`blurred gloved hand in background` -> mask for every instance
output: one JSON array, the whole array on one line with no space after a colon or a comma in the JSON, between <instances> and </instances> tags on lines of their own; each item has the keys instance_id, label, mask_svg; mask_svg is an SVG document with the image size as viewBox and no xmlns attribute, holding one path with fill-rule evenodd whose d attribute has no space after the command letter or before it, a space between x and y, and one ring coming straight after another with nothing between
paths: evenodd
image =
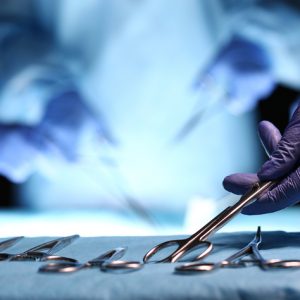
<instances>
[{"instance_id":1,"label":"blurred gloved hand in background","mask_svg":"<svg viewBox=\"0 0 300 300\"><path fill-rule=\"evenodd\" d=\"M14 125L0 124L0 173L14 182L20 183L26 180L30 175L36 171L40 171L44 174L50 172L52 167L59 163L77 162L79 149L83 143L82 139L87 136L86 132L93 133L95 138L99 139L99 143L104 141L111 142L113 141L102 121L97 118L84 103L79 93L74 91L68 91L60 94L52 98L46 107L44 115L40 122L36 125L12 124ZM93 141L86 141L89 143Z\"/></svg>"},{"instance_id":2,"label":"blurred gloved hand in background","mask_svg":"<svg viewBox=\"0 0 300 300\"><path fill-rule=\"evenodd\" d=\"M210 66L208 67L207 72L218 85L222 86L227 95L225 96L226 103L224 103L227 109L234 114L240 114L254 108L258 100L267 96L271 93L275 85L275 80L272 74L272 64L269 55L262 45L257 42L251 41L241 36L233 36L220 50Z\"/></svg>"},{"instance_id":3,"label":"blurred gloved hand in background","mask_svg":"<svg viewBox=\"0 0 300 300\"><path fill-rule=\"evenodd\" d=\"M57 166L76 161L82 147L91 148L95 145L93 139L99 140L99 146L103 141L112 142L111 137L104 122L103 117L100 113L95 113L88 103L87 99L80 90L77 77L74 73L67 58L47 34L32 25L29 19L23 24L16 21L0 20L0 53L2 58L1 62L0 83L0 174L17 183L24 182L35 170L48 175L58 170Z\"/></svg>"},{"instance_id":4,"label":"blurred gloved hand in background","mask_svg":"<svg viewBox=\"0 0 300 300\"><path fill-rule=\"evenodd\" d=\"M277 128L271 123L267 121L262 121L259 125L259 134L262 142L270 158L261 168L257 174L233 174L225 178L223 182L224 188L230 192L240 195L243 194L253 186L256 182L282 179L278 184L262 195L252 204L246 207L242 212L243 214L254 215L274 212L283 209L296 203L300 200L300 170L299 166L300 152L300 107L298 107L294 113L282 137Z\"/></svg>"}]
</instances>

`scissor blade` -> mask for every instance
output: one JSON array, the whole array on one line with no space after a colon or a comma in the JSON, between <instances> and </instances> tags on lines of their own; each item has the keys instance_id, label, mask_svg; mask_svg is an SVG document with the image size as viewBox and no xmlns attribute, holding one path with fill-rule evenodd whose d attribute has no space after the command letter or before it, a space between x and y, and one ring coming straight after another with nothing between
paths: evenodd
<instances>
[{"instance_id":1,"label":"scissor blade","mask_svg":"<svg viewBox=\"0 0 300 300\"><path fill-rule=\"evenodd\" d=\"M79 235L71 235L73 236L69 236L60 238L41 244L30 249L24 252L24 254L28 253L29 252L38 252L43 253L49 255L53 254L61 250L70 244L76 239L79 238Z\"/></svg>"},{"instance_id":2,"label":"scissor blade","mask_svg":"<svg viewBox=\"0 0 300 300\"><path fill-rule=\"evenodd\" d=\"M0 243L0 249L1 251L6 249L12 246L16 243L23 238L25 237L22 236L17 236L19 237L14 237L1 242Z\"/></svg>"},{"instance_id":3,"label":"scissor blade","mask_svg":"<svg viewBox=\"0 0 300 300\"><path fill-rule=\"evenodd\" d=\"M261 182L257 184L248 192L241 197L239 201L237 201L234 205L230 206L225 209L190 237L189 240L204 240L214 233L220 229L226 224L246 206L252 203L258 196L276 183L275 181L269 181L267 182Z\"/></svg>"},{"instance_id":4,"label":"scissor blade","mask_svg":"<svg viewBox=\"0 0 300 300\"><path fill-rule=\"evenodd\" d=\"M123 257L127 249L126 247L120 247L113 249L106 252L102 254L96 258L88 262L89 263L93 265L98 264L96 265L100 265L106 262L117 260Z\"/></svg>"}]
</instances>

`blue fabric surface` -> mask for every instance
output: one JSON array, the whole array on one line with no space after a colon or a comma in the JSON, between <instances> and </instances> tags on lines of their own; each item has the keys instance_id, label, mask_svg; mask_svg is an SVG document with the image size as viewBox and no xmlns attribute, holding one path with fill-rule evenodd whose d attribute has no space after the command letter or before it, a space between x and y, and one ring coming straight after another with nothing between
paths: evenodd
<instances>
[{"instance_id":1,"label":"blue fabric surface","mask_svg":"<svg viewBox=\"0 0 300 300\"><path fill-rule=\"evenodd\" d=\"M38 267L45 263L39 262L0 262L0 299L233 299L300 299L300 270L280 270L264 271L256 267L237 269L222 269L208 274L188 275L180 275L173 272L176 264L149 264L139 271L123 274L105 273L95 269L84 270L71 274L41 274L37 272ZM128 251L123 259L141 260L146 251L158 243L175 237L110 237L80 238L71 245L59 252L59 254L76 258L81 261L89 260L112 248L120 246L128 246ZM263 232L263 242L261 246L261 252L265 258L274 258L295 259L300 258L300 233L270 232ZM253 237L254 233L245 233L218 234L212 239L216 244L214 251L206 260L211 261L217 261L225 258L247 244ZM23 251L40 243L53 239L48 237L39 238L26 238L5 252L13 253Z\"/></svg>"}]
</instances>

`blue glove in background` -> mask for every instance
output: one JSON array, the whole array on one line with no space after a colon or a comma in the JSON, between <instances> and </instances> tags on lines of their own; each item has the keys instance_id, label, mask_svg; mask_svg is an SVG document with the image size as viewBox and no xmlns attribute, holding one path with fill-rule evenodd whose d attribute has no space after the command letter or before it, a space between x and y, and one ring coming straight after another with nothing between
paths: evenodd
<instances>
[{"instance_id":1,"label":"blue glove in background","mask_svg":"<svg viewBox=\"0 0 300 300\"><path fill-rule=\"evenodd\" d=\"M217 85L222 87L227 94L224 98L226 107L232 114L240 114L249 111L255 107L259 99L267 97L274 89L275 85L275 81L272 74L272 62L269 54L260 43L249 40L241 36L235 35L219 52L211 64L206 71Z\"/></svg>"},{"instance_id":2,"label":"blue glove in background","mask_svg":"<svg viewBox=\"0 0 300 300\"><path fill-rule=\"evenodd\" d=\"M103 116L97 115L90 109L83 100L83 98L79 93L74 90L68 90L51 99L46 107L44 116L42 120L35 130L42 136L46 137L48 141L53 143L66 159L70 161L75 161L78 155L77 151L80 144L81 137L87 133L83 131L96 131L98 138L106 141L112 144L116 142L109 130L106 123L103 119Z\"/></svg>"},{"instance_id":3,"label":"blue glove in background","mask_svg":"<svg viewBox=\"0 0 300 300\"><path fill-rule=\"evenodd\" d=\"M41 171L53 164L53 159L58 159L62 162L76 162L82 137L88 132L94 132L99 139L99 143L105 140L110 143L115 142L106 125L102 118L95 115L84 102L80 94L74 91L66 91L50 100L46 108L45 114L40 123L34 126L19 124L0 124L0 173L15 183L20 183L25 181L30 175L36 171ZM91 140L91 146L93 145Z\"/></svg>"},{"instance_id":4,"label":"blue glove in background","mask_svg":"<svg viewBox=\"0 0 300 300\"><path fill-rule=\"evenodd\" d=\"M243 194L253 186L256 182L274 180L283 178L278 184L263 194L252 204L243 209L242 214L254 215L274 212L283 209L296 203L300 200L300 170L299 166L300 152L300 109L298 106L282 136L277 128L271 123L267 121L262 121L259 125L259 134L263 145L270 158L261 168L257 174L244 174L240 173L227 176L223 182L224 188L230 192L240 195Z\"/></svg>"}]
</instances>

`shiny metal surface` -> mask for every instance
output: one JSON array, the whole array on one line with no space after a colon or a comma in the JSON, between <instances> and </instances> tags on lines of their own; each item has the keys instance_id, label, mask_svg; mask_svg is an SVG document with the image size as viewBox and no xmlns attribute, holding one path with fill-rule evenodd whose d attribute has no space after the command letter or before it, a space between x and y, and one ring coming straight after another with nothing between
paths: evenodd
<instances>
[{"instance_id":1,"label":"shiny metal surface","mask_svg":"<svg viewBox=\"0 0 300 300\"><path fill-rule=\"evenodd\" d=\"M196 257L196 260L200 260L206 256L212 251L213 247L212 243L206 240L208 237L220 229L235 216L240 213L243 208L248 205L255 201L256 197L269 188L275 183L272 182L260 182L252 188L249 192L242 196L238 202L232 206L229 206L199 230L188 238L187 239L167 241L158 245L154 247L146 253L143 259L144 263L149 262L152 256L153 256L163 249L168 248L172 246L177 246L176 250L166 257L155 262L168 262L172 263L177 261L188 252L194 248L198 246L203 245L205 250Z\"/></svg>"},{"instance_id":2,"label":"shiny metal surface","mask_svg":"<svg viewBox=\"0 0 300 300\"><path fill-rule=\"evenodd\" d=\"M71 244L75 240L80 237L78 235L71 235L73 236L63 237L41 244L30 249L22 253L16 254L0 253L0 261L6 260L15 261L42 261L51 260L70 261L75 262L76 260L67 257L59 256L53 256L53 254L61 250Z\"/></svg>"},{"instance_id":3,"label":"shiny metal surface","mask_svg":"<svg viewBox=\"0 0 300 300\"><path fill-rule=\"evenodd\" d=\"M71 273L76 272L83 269L90 268L100 267L102 271L117 270L136 270L141 268L142 264L138 262L134 261L123 261L117 260L124 256L125 252L126 252L127 248L120 247L108 251L93 259L84 263L73 262L50 263L43 266L39 268L39 272L44 273Z\"/></svg>"},{"instance_id":4,"label":"shiny metal surface","mask_svg":"<svg viewBox=\"0 0 300 300\"><path fill-rule=\"evenodd\" d=\"M261 230L260 226L259 226L256 233L254 238L243 248L237 252L226 259L222 261L215 263L189 263L176 267L175 270L177 272L208 272L225 267L226 268L238 268L252 266L258 266L262 269L265 270L278 268L282 269L293 268L300 268L300 260L283 260L277 259L265 260L260 253L258 247L262 241ZM248 256L252 256L252 259L244 259Z\"/></svg>"},{"instance_id":5,"label":"shiny metal surface","mask_svg":"<svg viewBox=\"0 0 300 300\"><path fill-rule=\"evenodd\" d=\"M19 237L14 237L3 241L1 242L0 243L0 249L1 251L6 249L12 246L19 241L25 237L22 236L17 236Z\"/></svg>"}]
</instances>

